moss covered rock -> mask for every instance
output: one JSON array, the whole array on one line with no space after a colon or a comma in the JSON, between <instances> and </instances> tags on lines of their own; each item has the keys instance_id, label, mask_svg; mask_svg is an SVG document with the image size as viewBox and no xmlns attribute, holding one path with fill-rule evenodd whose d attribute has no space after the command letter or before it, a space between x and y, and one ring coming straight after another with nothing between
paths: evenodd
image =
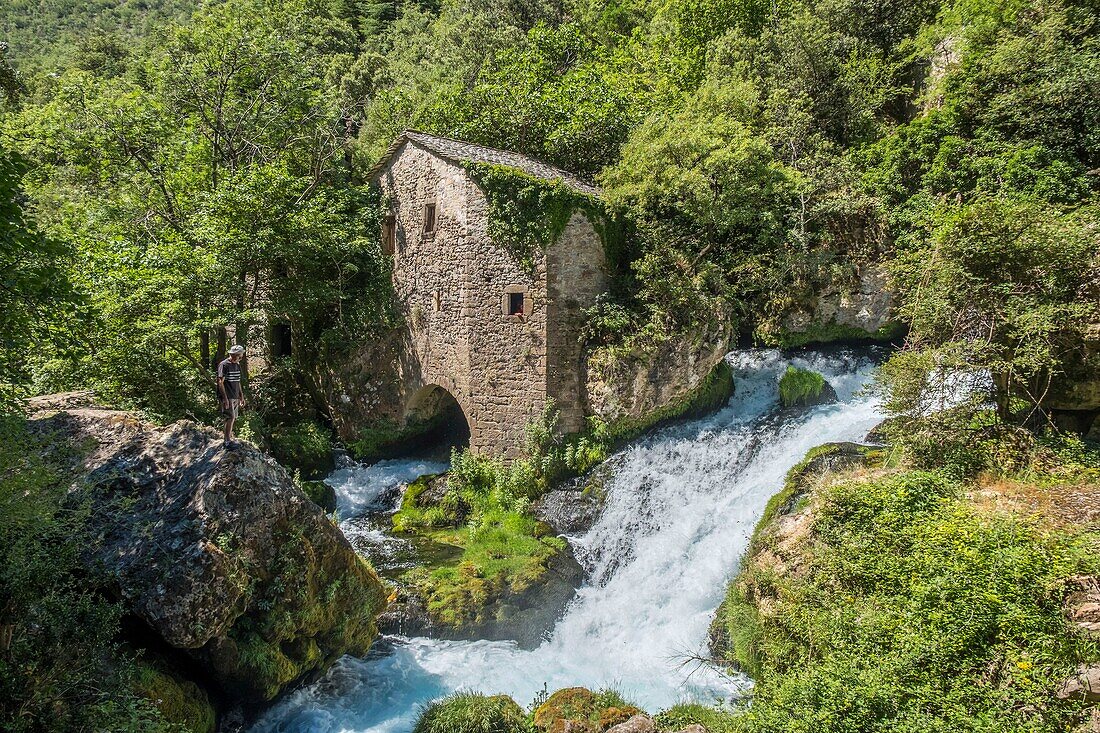
<instances>
[{"instance_id":1,"label":"moss covered rock","mask_svg":"<svg viewBox=\"0 0 1100 733\"><path fill-rule=\"evenodd\" d=\"M271 700L290 684L322 673L339 655L365 653L376 635L376 618L385 605L386 591L371 567L357 555L329 517L300 490L286 470L251 445L225 451L219 434L184 420L161 429L123 412L86 408L34 415L34 428L85 448L86 457L68 497L87 511L96 539L86 549L87 567L116 586L126 608L166 642L192 656L225 691L245 703Z\"/></svg>"},{"instance_id":2,"label":"moss covered rock","mask_svg":"<svg viewBox=\"0 0 1100 733\"><path fill-rule=\"evenodd\" d=\"M158 661L142 659L136 662L133 684L135 691L153 703L167 722L181 727L190 733L214 733L216 726L216 711L206 692L194 682L174 673L164 664Z\"/></svg>"},{"instance_id":3,"label":"moss covered rock","mask_svg":"<svg viewBox=\"0 0 1100 733\"><path fill-rule=\"evenodd\" d=\"M681 335L647 351L625 353L610 347L598 350L590 355L586 363L588 412L608 426L606 432L618 440L628 439L663 421L702 414L718 408L727 402L734 389L732 370L723 358L729 350L731 334L722 327L710 333L695 332Z\"/></svg>"},{"instance_id":4,"label":"moss covered rock","mask_svg":"<svg viewBox=\"0 0 1100 733\"><path fill-rule=\"evenodd\" d=\"M785 408L808 407L836 402L837 396L834 389L821 374L811 370L790 365L786 370L779 382L780 401Z\"/></svg>"},{"instance_id":5,"label":"moss covered rock","mask_svg":"<svg viewBox=\"0 0 1100 733\"><path fill-rule=\"evenodd\" d=\"M508 695L489 696L480 694L459 692L431 703L421 712L412 733L526 733L528 727L525 711Z\"/></svg>"},{"instance_id":6,"label":"moss covered rock","mask_svg":"<svg viewBox=\"0 0 1100 733\"><path fill-rule=\"evenodd\" d=\"M643 714L642 710L626 701L620 694L612 690L592 691L582 687L573 687L560 690L554 693L534 711L533 722L536 729L548 733L558 733L567 728L572 731L588 731L599 733L629 720L636 715ZM571 725L562 725L567 722Z\"/></svg>"}]
</instances>

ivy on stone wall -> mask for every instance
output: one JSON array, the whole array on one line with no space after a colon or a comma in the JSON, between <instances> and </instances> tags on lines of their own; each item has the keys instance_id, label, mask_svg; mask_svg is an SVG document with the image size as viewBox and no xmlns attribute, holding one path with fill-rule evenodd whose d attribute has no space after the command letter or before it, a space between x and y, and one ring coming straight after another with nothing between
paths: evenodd
<instances>
[{"instance_id":1,"label":"ivy on stone wall","mask_svg":"<svg viewBox=\"0 0 1100 733\"><path fill-rule=\"evenodd\" d=\"M578 192L559 179L551 181L536 177L510 166L479 163L466 164L467 171L485 194L489 205L489 234L494 243L510 252L527 272L533 272L537 253L546 251L561 236L574 212L579 210L585 213L603 239L615 229L601 202L594 197Z\"/></svg>"}]
</instances>

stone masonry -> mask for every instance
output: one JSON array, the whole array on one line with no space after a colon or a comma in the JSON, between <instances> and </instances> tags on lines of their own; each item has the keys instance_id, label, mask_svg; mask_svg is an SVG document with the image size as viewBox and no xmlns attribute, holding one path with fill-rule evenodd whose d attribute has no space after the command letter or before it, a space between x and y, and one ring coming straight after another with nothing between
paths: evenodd
<instances>
[{"instance_id":1,"label":"stone masonry","mask_svg":"<svg viewBox=\"0 0 1100 733\"><path fill-rule=\"evenodd\" d=\"M523 450L527 424L542 413L549 397L558 407L564 432L584 428L585 400L580 332L584 312L608 286L607 265L601 240L589 219L575 212L561 237L546 252L536 255L533 272L526 271L508 251L490 239L487 197L463 167L463 163L491 163L511 166L546 180L560 179L584 194L598 195L599 191L569 174L527 157L407 130L397 139L370 175L381 187L391 213L383 227L384 249L392 254L395 291L408 331L398 368L406 420L429 417L450 394L458 403L470 427L470 448L484 453L514 457Z\"/></svg>"}]
</instances>

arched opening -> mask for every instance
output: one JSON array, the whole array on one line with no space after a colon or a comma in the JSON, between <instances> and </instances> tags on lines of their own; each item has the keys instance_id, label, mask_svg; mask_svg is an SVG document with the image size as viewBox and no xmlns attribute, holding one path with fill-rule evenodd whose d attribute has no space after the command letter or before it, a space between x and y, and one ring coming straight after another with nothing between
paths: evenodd
<instances>
[{"instance_id":1,"label":"arched opening","mask_svg":"<svg viewBox=\"0 0 1100 733\"><path fill-rule=\"evenodd\" d=\"M423 452L444 457L448 455L452 447L464 448L469 445L470 435L470 427L466 416L456 398L446 389L438 385L429 385L417 391L409 401L406 411L406 425L415 429L419 436L415 441L414 449L418 452Z\"/></svg>"}]
</instances>

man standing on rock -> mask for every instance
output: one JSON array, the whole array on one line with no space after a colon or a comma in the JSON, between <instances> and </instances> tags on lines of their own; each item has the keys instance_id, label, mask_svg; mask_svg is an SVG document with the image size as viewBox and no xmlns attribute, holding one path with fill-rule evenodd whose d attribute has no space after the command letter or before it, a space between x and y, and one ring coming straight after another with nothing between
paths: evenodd
<instances>
[{"instance_id":1,"label":"man standing on rock","mask_svg":"<svg viewBox=\"0 0 1100 733\"><path fill-rule=\"evenodd\" d=\"M229 352L229 356L219 364L217 374L217 383L222 406L222 411L225 417L224 437L226 448L235 448L237 444L233 435L233 430L240 408L246 407L242 387L242 369L241 362L245 349L240 344L232 346Z\"/></svg>"}]
</instances>

